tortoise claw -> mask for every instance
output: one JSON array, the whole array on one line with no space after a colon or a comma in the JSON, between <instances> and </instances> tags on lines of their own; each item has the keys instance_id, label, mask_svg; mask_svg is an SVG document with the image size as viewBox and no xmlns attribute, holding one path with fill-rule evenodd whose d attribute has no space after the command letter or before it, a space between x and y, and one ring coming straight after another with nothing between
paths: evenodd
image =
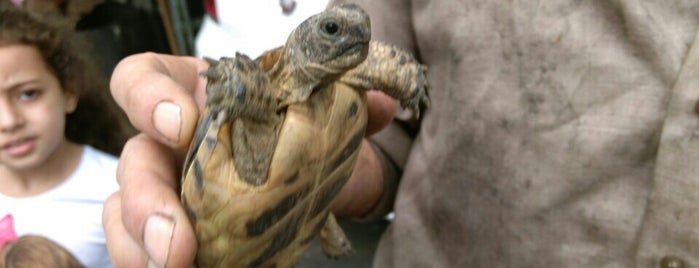
<instances>
[{"instance_id":1,"label":"tortoise claw","mask_svg":"<svg viewBox=\"0 0 699 268\"><path fill-rule=\"evenodd\" d=\"M419 73L412 82L412 91L408 98L401 100L401 106L405 109L409 109L413 113L415 117L419 118L421 114L421 111L425 111L425 110L430 108L431 102L428 93L429 86L427 82L426 75L426 70L427 68L423 65L419 65L417 69Z\"/></svg>"}]
</instances>

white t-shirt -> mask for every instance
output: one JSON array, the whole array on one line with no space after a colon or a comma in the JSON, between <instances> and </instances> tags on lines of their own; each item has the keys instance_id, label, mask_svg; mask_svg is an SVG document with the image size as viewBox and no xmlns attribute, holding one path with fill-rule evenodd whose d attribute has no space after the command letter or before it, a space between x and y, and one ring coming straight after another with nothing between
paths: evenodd
<instances>
[{"instance_id":1,"label":"white t-shirt","mask_svg":"<svg viewBox=\"0 0 699 268\"><path fill-rule=\"evenodd\" d=\"M112 267L107 251L102 222L103 203L109 195L118 190L116 179L117 158L89 146L84 146L83 153L78 167L68 179L56 187L42 194L26 198L12 198L0 193L0 219L10 213L14 219L14 226L17 236L32 234L46 237L58 243L68 250L84 265L88 267Z\"/></svg>"}]
</instances>

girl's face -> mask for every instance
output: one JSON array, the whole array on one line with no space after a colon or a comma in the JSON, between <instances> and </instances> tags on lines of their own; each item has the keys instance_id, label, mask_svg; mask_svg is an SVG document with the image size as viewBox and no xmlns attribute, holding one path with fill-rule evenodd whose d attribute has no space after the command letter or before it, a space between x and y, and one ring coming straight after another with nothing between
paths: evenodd
<instances>
[{"instance_id":1,"label":"girl's face","mask_svg":"<svg viewBox=\"0 0 699 268\"><path fill-rule=\"evenodd\" d=\"M39 51L34 46L22 45L0 45L0 164L12 170L21 171L40 167L45 161L51 157L61 143L66 142L64 131L66 114L71 112L77 107L77 95L64 92L57 78L49 69L43 60Z\"/></svg>"}]
</instances>

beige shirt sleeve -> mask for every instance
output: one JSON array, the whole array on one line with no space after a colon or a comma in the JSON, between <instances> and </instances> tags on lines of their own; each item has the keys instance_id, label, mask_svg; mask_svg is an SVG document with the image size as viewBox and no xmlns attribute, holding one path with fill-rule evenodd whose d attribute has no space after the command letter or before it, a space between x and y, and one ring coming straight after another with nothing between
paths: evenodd
<instances>
[{"instance_id":1,"label":"beige shirt sleeve","mask_svg":"<svg viewBox=\"0 0 699 268\"><path fill-rule=\"evenodd\" d=\"M369 138L372 148L382 163L384 182L384 192L376 207L366 215L356 220L363 221L368 221L380 219L392 210L401 175L409 154L419 124L413 120L407 120L409 114L399 112L397 118L383 130ZM414 53L415 47L410 18L410 5L406 5L403 0L389 0L387 1L360 1L359 5L369 14L372 21L372 39L391 43ZM348 1L339 0L330 2L330 6L356 1Z\"/></svg>"},{"instance_id":2,"label":"beige shirt sleeve","mask_svg":"<svg viewBox=\"0 0 699 268\"><path fill-rule=\"evenodd\" d=\"M679 261L674 259L680 256L692 258L684 260L694 264L699 263L696 251L699 241L699 180L699 116L695 110L695 106L699 97L699 32L693 43L672 90L660 141L652 190L649 199L641 231L637 260L637 267L652 267L659 259L663 262Z\"/></svg>"}]
</instances>

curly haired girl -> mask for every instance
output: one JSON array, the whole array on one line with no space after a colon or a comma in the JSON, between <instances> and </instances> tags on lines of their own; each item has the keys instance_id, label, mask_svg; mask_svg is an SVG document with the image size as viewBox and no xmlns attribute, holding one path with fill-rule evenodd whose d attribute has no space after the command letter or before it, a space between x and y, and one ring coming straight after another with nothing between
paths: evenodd
<instances>
[{"instance_id":1,"label":"curly haired girl","mask_svg":"<svg viewBox=\"0 0 699 268\"><path fill-rule=\"evenodd\" d=\"M19 237L29 234L46 237L65 248L87 267L110 267L101 220L102 209L105 198L118 189L115 178L118 154L129 133L125 119L109 98L106 80L100 78L98 71L85 56L85 47L78 42L73 31L55 18L39 18L22 9L0 4L0 186L0 218L9 215L14 230L0 230L5 233L12 232Z\"/></svg>"}]
</instances>

